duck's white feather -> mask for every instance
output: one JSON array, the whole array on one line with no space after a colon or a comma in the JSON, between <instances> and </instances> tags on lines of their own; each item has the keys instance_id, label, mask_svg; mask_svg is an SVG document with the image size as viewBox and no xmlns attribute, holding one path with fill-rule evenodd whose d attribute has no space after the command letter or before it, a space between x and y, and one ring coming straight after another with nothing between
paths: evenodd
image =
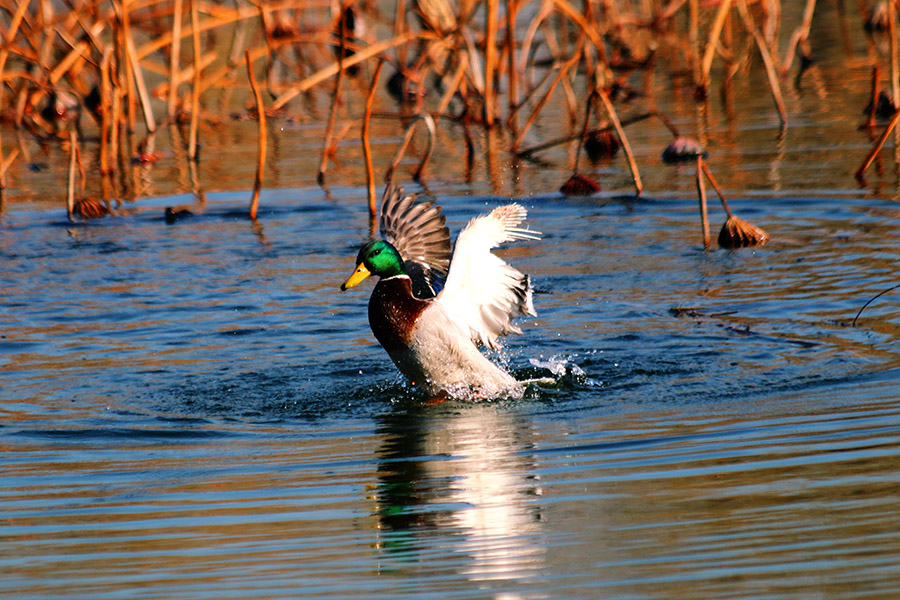
<instances>
[{"instance_id":1,"label":"duck's white feather","mask_svg":"<svg viewBox=\"0 0 900 600\"><path fill-rule=\"evenodd\" d=\"M522 333L512 322L515 317L535 314L532 302L532 290L529 278L493 254L491 250L506 241L539 239L540 233L519 227L528 215L526 209L517 203L495 208L491 213L472 219L458 237L444 288L436 298L452 321L467 332L474 343L496 349L498 337L508 333Z\"/></svg>"}]
</instances>

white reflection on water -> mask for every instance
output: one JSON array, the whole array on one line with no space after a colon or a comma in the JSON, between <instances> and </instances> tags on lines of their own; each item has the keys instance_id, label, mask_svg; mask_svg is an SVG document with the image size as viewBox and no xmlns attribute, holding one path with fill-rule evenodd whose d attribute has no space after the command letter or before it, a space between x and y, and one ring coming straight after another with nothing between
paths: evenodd
<instances>
[{"instance_id":1,"label":"white reflection on water","mask_svg":"<svg viewBox=\"0 0 900 600\"><path fill-rule=\"evenodd\" d=\"M543 520L538 499L542 493L534 459L529 452L533 447L532 424L507 408L487 404L416 409L414 414L390 415L383 424L387 434L379 455L379 525L384 534L384 549L414 553L420 560L430 550L448 554L440 560L449 561L453 570L474 582L501 581L522 581L535 573L543 563L545 542L542 533ZM436 545L426 540L440 534L442 540Z\"/></svg>"}]
</instances>

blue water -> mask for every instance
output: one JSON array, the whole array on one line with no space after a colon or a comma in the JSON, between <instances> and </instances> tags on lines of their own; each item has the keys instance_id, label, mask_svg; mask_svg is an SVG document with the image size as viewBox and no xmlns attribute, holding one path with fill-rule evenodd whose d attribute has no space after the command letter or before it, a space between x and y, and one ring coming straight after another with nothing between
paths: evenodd
<instances>
[{"instance_id":1,"label":"blue water","mask_svg":"<svg viewBox=\"0 0 900 600\"><path fill-rule=\"evenodd\" d=\"M641 94L617 105L623 118L657 107L709 149L709 163L737 215L765 229L773 240L763 247L733 251L701 248L693 165L663 166L659 156L672 136L652 119L627 129L646 190L636 199L624 158L578 166L604 188L592 198L565 198L556 191L575 169L575 144L549 148L528 161L511 157L509 132L472 127L474 154L468 154L460 125L441 119L435 153L419 186L444 206L452 236L472 217L512 198L525 205L542 241L515 243L501 254L534 280L536 312L493 358L521 379L550 378L518 400L431 405L403 382L367 327L368 282L343 294L339 290L370 230L357 128L364 94L350 91L337 119L352 122L320 189L315 183L328 98L317 91L270 119L269 154L258 224L244 218L256 164L256 123L248 121L203 122L197 170L186 162L176 130L164 127L155 140L159 162L128 166L116 180L115 217L70 225L63 210L67 153L62 145L3 129L5 157L14 143L22 152L7 174L9 202L0 222L0 598L179 600L313 598L724 600L728 599L893 598L900 587L897 491L900 487L900 289L865 303L900 282L896 142L890 140L861 183L852 177L880 130L860 131L873 59L887 66L885 50L864 36L855 11L819 2L810 39L817 61L800 83L782 79L789 124L781 128L761 68L737 75L729 101L714 87L707 104L698 104L686 80L669 76L675 46L664 46L654 78L635 71L626 82ZM524 141L525 146L573 133L564 100L555 97ZM403 133L396 119L374 119L371 133L377 172L384 172ZM417 136L394 178L405 184L424 144ZM162 211L177 204L203 213L167 226ZM98 149L86 118L85 163L94 166ZM726 217L709 191L713 239ZM792 28L803 6L782 3ZM87 194L101 197L97 175L89 172ZM204 96L205 111L216 112L215 89ZM379 95L376 110L397 110Z\"/></svg>"},{"instance_id":2,"label":"blue water","mask_svg":"<svg viewBox=\"0 0 900 600\"><path fill-rule=\"evenodd\" d=\"M886 597L896 589L899 548L895 511L900 464L900 413L897 297L886 293L850 325L865 300L894 283L897 230L882 215L892 201L856 198L732 199L734 211L765 226L775 241L758 249L703 251L698 244L694 200L677 198L567 200L557 195L521 197L544 240L518 244L503 256L535 279L537 313L496 358L521 378L552 377L555 384L531 387L523 400L431 405L404 384L368 331L365 313L368 288L338 292L369 225L359 188L323 193L311 188L266 192L259 226L231 213L245 195L211 195L206 214L167 227L159 209L128 213L93 223L69 225L54 210L19 208L3 216L0 381L2 387L0 595L26 598L360 598L731 598ZM500 198L440 194L452 232Z\"/></svg>"}]
</instances>

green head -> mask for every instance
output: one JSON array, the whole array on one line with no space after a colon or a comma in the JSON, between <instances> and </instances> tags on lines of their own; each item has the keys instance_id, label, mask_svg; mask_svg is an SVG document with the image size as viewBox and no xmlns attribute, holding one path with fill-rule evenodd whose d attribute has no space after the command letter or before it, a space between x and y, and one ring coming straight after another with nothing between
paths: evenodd
<instances>
[{"instance_id":1,"label":"green head","mask_svg":"<svg viewBox=\"0 0 900 600\"><path fill-rule=\"evenodd\" d=\"M354 272L341 287L343 291L356 285L372 274L385 278L405 274L405 271L402 258L396 248L388 242L383 240L377 240L365 244L360 250L357 257L357 267Z\"/></svg>"}]
</instances>

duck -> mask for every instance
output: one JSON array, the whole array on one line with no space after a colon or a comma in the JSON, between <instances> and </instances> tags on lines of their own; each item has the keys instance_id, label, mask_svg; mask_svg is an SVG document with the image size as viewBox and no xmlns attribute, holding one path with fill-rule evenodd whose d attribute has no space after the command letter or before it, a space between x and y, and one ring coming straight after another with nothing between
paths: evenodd
<instances>
[{"instance_id":1,"label":"duck","mask_svg":"<svg viewBox=\"0 0 900 600\"><path fill-rule=\"evenodd\" d=\"M341 286L342 292L352 288L372 275L379 277L368 302L368 319L373 334L398 369L415 388L434 398L451 398L477 400L521 396L525 385L484 355L482 348L499 349L501 335L523 333L512 321L519 317L536 316L531 278L508 264L490 251L503 243L521 240L540 240L541 233L525 226L526 209L517 203L503 205L470 220L458 236L452 252L449 232L441 207L432 201L420 201L417 194L406 195L402 188L389 183L382 197L379 222L381 237L365 243L358 252L355 270Z\"/></svg>"}]
</instances>

